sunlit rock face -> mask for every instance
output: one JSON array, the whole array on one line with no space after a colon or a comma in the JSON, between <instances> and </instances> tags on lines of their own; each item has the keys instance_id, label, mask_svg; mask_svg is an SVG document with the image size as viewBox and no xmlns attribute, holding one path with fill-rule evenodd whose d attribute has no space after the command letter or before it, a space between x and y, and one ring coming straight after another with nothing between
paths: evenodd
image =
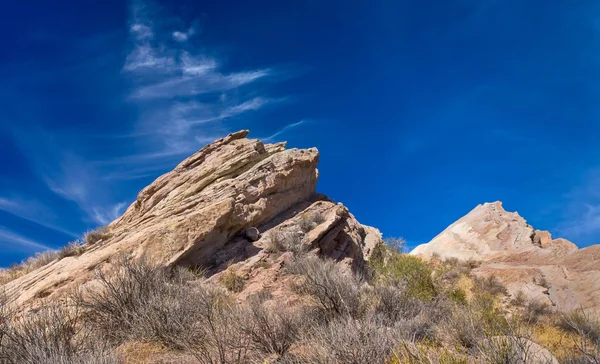
<instances>
[{"instance_id":1,"label":"sunlit rock face","mask_svg":"<svg viewBox=\"0 0 600 364\"><path fill-rule=\"evenodd\" d=\"M451 225L429 242L415 248L410 254L426 257L437 255L443 258L453 257L464 260L470 259L482 262L481 266L474 270L474 274L486 276L494 275L504 283L512 296L521 290L530 299L541 301L565 311L570 311L583 307L600 315L600 246L597 245L582 249L565 239L552 239L550 232L537 230L531 226L517 212L508 212L503 209L501 202L481 204Z\"/></svg>"}]
</instances>

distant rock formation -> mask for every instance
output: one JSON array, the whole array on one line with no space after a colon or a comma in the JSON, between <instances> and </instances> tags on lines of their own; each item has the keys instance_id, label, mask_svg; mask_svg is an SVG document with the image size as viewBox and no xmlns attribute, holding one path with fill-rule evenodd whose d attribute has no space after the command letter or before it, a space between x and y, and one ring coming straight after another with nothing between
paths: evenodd
<instances>
[{"instance_id":1,"label":"distant rock formation","mask_svg":"<svg viewBox=\"0 0 600 364\"><path fill-rule=\"evenodd\" d=\"M381 234L375 229L361 225L345 207L315 193L318 175L317 166L319 155L317 149L285 149L285 143L265 144L259 140L246 138L248 131L240 131L209 144L182 162L172 171L160 177L140 192L136 200L121 217L109 225L110 237L85 247L83 254L57 260L6 285L6 292L20 305L34 306L48 300L62 299L75 288L94 286L95 270L109 271L117 259L145 259L152 263L165 266L186 266L207 268L210 275L218 276L232 265L247 281L245 286L249 291L275 285L279 267L261 268L259 273L250 270L268 253L266 248L276 234L297 234L295 239L305 250L314 250L337 261L350 269L358 269L363 265L373 247L381 241Z\"/></svg>"},{"instance_id":2,"label":"distant rock formation","mask_svg":"<svg viewBox=\"0 0 600 364\"><path fill-rule=\"evenodd\" d=\"M564 311L571 311L582 307L600 315L600 244L579 250L576 245L565 239L552 239L550 232L535 230L517 213L508 212L503 209L501 202L482 204L451 225L428 243L416 247L410 254L429 257L435 254L443 258L453 257L464 260L470 259L482 262L481 266L474 270L474 274L487 276L494 275L504 283L512 296L521 291L529 298L555 306Z\"/></svg>"}]
</instances>

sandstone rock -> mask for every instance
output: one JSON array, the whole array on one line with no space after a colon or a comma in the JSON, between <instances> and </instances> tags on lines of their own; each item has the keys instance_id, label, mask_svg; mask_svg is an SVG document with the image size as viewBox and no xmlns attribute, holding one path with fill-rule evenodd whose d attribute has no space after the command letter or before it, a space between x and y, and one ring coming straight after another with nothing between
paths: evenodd
<instances>
[{"instance_id":1,"label":"sandstone rock","mask_svg":"<svg viewBox=\"0 0 600 364\"><path fill-rule=\"evenodd\" d=\"M309 247L354 269L363 265L366 258L365 252L380 236L376 230L360 225L344 206L333 204L326 197L315 194L318 175L317 166L319 154L316 148L285 150L285 143L265 144L258 140L246 138L248 131L240 131L213 142L183 161L172 171L158 178L150 185L142 190L123 215L109 225L110 235L102 244L87 246L82 256L63 258L7 284L6 290L16 303L31 306L48 299L57 300L81 286L93 286L95 269L110 270L116 261L124 256L129 259L143 258L152 263L165 266L183 265L208 267L211 274L218 274L225 265L232 262L248 267L259 262L264 255L264 238L272 229L288 229L299 222L303 212L323 214L323 221L303 237ZM267 279L276 280L277 271L273 270Z\"/></svg>"},{"instance_id":2,"label":"sandstone rock","mask_svg":"<svg viewBox=\"0 0 600 364\"><path fill-rule=\"evenodd\" d=\"M465 260L472 259L483 262L473 273L485 276L494 275L504 283L510 294L514 296L521 290L529 299L539 301L566 311L570 311L583 307L600 315L600 246L578 249L576 245L564 239L552 239L550 232L535 230L519 214L505 211L500 202L481 204L450 226L428 243L416 247L410 254L431 257L434 253L444 258L454 257Z\"/></svg>"},{"instance_id":3,"label":"sandstone rock","mask_svg":"<svg viewBox=\"0 0 600 364\"><path fill-rule=\"evenodd\" d=\"M252 242L256 241L260 238L260 234L259 230L255 227L249 227L251 228L248 228L244 231L244 235L248 240Z\"/></svg>"}]
</instances>

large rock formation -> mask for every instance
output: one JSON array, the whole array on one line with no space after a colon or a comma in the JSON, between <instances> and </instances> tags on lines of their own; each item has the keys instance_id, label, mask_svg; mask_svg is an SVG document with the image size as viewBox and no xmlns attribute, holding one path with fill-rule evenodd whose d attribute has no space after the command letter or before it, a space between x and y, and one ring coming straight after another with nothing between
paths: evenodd
<instances>
[{"instance_id":1,"label":"large rock formation","mask_svg":"<svg viewBox=\"0 0 600 364\"><path fill-rule=\"evenodd\" d=\"M430 242L416 247L410 254L430 257L435 254L443 258L455 257L464 260L472 259L481 262L481 266L474 270L474 274L487 276L494 275L504 283L511 295L516 295L520 290L532 299L547 303L565 311L570 311L583 307L600 315L600 244L579 250L575 244L563 239L552 239L550 232L535 230L518 214L505 211L500 202L481 204L451 225Z\"/></svg>"},{"instance_id":2,"label":"large rock formation","mask_svg":"<svg viewBox=\"0 0 600 364\"><path fill-rule=\"evenodd\" d=\"M265 144L258 140L246 139L248 131L240 131L208 145L182 162L172 171L162 176L140 192L137 199L120 218L109 225L109 237L86 247L82 255L57 260L10 283L5 287L9 295L19 304L34 305L44 301L65 298L73 289L86 285L93 285L95 269L110 270L117 259L145 259L155 264L167 266L179 265L208 268L211 275L222 273L231 263L249 281L246 287L256 291L259 280L261 287L272 285L278 274L277 266L259 276L251 268L268 254L265 249L272 234L279 231L288 234L298 234L298 239L305 248L314 250L337 261L351 269L360 268L374 245L381 241L381 235L377 230L360 225L342 204L336 204L315 192L318 175L317 166L319 154L316 148L285 150L285 143Z\"/></svg>"}]
</instances>

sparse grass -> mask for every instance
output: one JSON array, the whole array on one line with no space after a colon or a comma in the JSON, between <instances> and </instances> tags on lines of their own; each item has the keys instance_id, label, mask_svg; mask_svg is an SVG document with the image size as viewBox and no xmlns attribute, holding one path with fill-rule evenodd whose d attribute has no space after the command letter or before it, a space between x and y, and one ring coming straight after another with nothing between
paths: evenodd
<instances>
[{"instance_id":1,"label":"sparse grass","mask_svg":"<svg viewBox=\"0 0 600 364\"><path fill-rule=\"evenodd\" d=\"M264 260L258 261L255 265L256 268L260 268L267 269L271 267L271 264L268 262Z\"/></svg>"},{"instance_id":2,"label":"sparse grass","mask_svg":"<svg viewBox=\"0 0 600 364\"><path fill-rule=\"evenodd\" d=\"M235 293L239 293L243 290L245 285L245 281L243 277L239 275L232 269L228 268L224 274L221 279L222 284L230 291Z\"/></svg>"},{"instance_id":3,"label":"sparse grass","mask_svg":"<svg viewBox=\"0 0 600 364\"><path fill-rule=\"evenodd\" d=\"M68 257L79 256L85 252L85 246L78 240L71 242L59 250L58 254L58 258L61 259Z\"/></svg>"},{"instance_id":4,"label":"sparse grass","mask_svg":"<svg viewBox=\"0 0 600 364\"><path fill-rule=\"evenodd\" d=\"M89 245L93 245L101 241L105 241L112 236L112 235L108 226L103 226L89 231L84 234L83 239L84 244Z\"/></svg>"},{"instance_id":5,"label":"sparse grass","mask_svg":"<svg viewBox=\"0 0 600 364\"><path fill-rule=\"evenodd\" d=\"M44 266L60 258L59 252L52 250L48 251L40 252L22 262L21 264L17 264L7 269L0 270L0 285L3 285L12 281L28 273Z\"/></svg>"},{"instance_id":6,"label":"sparse grass","mask_svg":"<svg viewBox=\"0 0 600 364\"><path fill-rule=\"evenodd\" d=\"M0 285L4 285L20 277L49 264L54 261L62 259L66 257L77 256L83 254L86 245L92 245L109 238L111 234L108 227L102 227L85 233L82 239L71 242L57 251L51 250L36 253L34 256L28 258L19 264L16 264L9 268L0 270Z\"/></svg>"}]
</instances>

